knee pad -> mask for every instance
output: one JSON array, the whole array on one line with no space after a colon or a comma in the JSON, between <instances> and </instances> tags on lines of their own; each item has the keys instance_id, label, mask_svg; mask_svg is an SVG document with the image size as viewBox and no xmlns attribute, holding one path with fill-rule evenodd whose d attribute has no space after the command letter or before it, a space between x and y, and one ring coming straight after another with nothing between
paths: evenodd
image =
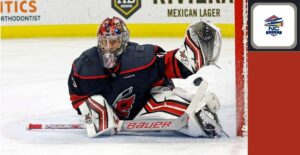
<instances>
[{"instance_id":1,"label":"knee pad","mask_svg":"<svg viewBox=\"0 0 300 155\"><path fill-rule=\"evenodd\" d=\"M218 117L216 113L219 109L220 105L219 101L217 97L214 93L207 93L201 101L199 101L200 105L203 105L203 102L205 106L196 107L193 114L189 116L189 118L188 127L180 130L178 131L180 132L187 135L194 137L204 136L207 137L216 137L219 135L217 134L215 124L218 124L219 126L219 122ZM215 123L214 123L211 121L214 121Z\"/></svg>"}]
</instances>

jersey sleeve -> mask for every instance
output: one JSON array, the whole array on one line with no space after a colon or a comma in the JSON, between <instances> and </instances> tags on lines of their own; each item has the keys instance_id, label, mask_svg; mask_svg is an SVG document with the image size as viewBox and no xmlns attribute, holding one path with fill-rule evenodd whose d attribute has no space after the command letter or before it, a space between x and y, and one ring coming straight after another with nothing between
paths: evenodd
<instances>
[{"instance_id":1,"label":"jersey sleeve","mask_svg":"<svg viewBox=\"0 0 300 155\"><path fill-rule=\"evenodd\" d=\"M164 59L164 63L165 73L168 79L176 78L182 78L184 79L193 74L190 70L189 70L179 61L175 57L175 55L178 51L178 49L176 49L171 51L170 51L166 53L163 59Z\"/></svg>"},{"instance_id":2,"label":"jersey sleeve","mask_svg":"<svg viewBox=\"0 0 300 155\"><path fill-rule=\"evenodd\" d=\"M178 51L178 49L175 49L171 51L165 52L161 47L157 47L157 49L156 54L159 60L162 61L160 65L164 70L165 75L168 79L177 78L182 78L184 79L193 74L192 73L192 72L187 69L182 63L175 58L175 55Z\"/></svg>"},{"instance_id":3,"label":"jersey sleeve","mask_svg":"<svg viewBox=\"0 0 300 155\"><path fill-rule=\"evenodd\" d=\"M74 66L73 64L71 72L68 79L68 85L70 98L73 108L77 110L78 114L82 114L81 113L79 109L79 106L89 97L88 95L83 93L80 88L80 80L79 78L75 76L74 71Z\"/></svg>"},{"instance_id":4,"label":"jersey sleeve","mask_svg":"<svg viewBox=\"0 0 300 155\"><path fill-rule=\"evenodd\" d=\"M176 78L182 78L184 79L193 74L192 73L191 71L190 71L175 58L175 54L179 50L177 49L167 52L163 49L161 47L157 46L155 50L156 58L156 62L153 64L151 74L152 87L159 86L165 86L171 83L172 83L171 79Z\"/></svg>"}]
</instances>

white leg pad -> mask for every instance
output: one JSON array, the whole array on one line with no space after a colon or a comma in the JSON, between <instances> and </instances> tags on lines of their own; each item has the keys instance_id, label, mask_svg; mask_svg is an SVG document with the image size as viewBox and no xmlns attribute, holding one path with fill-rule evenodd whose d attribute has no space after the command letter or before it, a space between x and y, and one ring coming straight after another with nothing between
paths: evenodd
<instances>
[{"instance_id":1,"label":"white leg pad","mask_svg":"<svg viewBox=\"0 0 300 155\"><path fill-rule=\"evenodd\" d=\"M119 121L117 116L115 115L113 111L107 103L105 99L100 95L94 95L86 100L83 104L79 106L79 108L84 118L88 137L95 137L101 135L109 135L117 133L115 132L117 125L118 121Z\"/></svg>"}]
</instances>

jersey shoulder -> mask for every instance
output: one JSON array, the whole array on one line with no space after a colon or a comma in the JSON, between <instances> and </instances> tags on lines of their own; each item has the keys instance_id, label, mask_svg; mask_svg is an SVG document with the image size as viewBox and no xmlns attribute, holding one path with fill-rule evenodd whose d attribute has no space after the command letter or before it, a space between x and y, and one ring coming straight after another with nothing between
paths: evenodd
<instances>
[{"instance_id":1,"label":"jersey shoulder","mask_svg":"<svg viewBox=\"0 0 300 155\"><path fill-rule=\"evenodd\" d=\"M136 70L145 68L149 67L155 62L156 58L156 53L159 47L154 45L149 44L141 45L135 43L133 44L129 44L126 49L121 58L121 70L126 72L127 71L132 70Z\"/></svg>"},{"instance_id":2,"label":"jersey shoulder","mask_svg":"<svg viewBox=\"0 0 300 155\"><path fill-rule=\"evenodd\" d=\"M121 69L121 73L127 73L137 71L148 68L149 67L155 62L158 53L161 52L161 48L159 46L148 44L142 45L136 44L138 43L129 42L128 45L123 53L120 57ZM105 72L103 67L102 57L99 53L97 47L93 47L85 51L75 60L73 64L73 68L74 74L81 78L93 79L94 78L104 78L109 76L105 74Z\"/></svg>"},{"instance_id":3,"label":"jersey shoulder","mask_svg":"<svg viewBox=\"0 0 300 155\"><path fill-rule=\"evenodd\" d=\"M97 47L93 47L89 49L88 49L85 51L76 59L75 60L73 64L74 73L81 77L99 77L104 76L104 71L102 65L101 60L99 56L98 49Z\"/></svg>"}]
</instances>

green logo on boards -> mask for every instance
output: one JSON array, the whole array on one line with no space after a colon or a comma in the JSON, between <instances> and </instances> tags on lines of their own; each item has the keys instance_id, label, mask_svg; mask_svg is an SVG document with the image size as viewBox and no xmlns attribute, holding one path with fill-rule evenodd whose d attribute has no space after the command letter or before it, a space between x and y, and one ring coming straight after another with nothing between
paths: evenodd
<instances>
[{"instance_id":1,"label":"green logo on boards","mask_svg":"<svg viewBox=\"0 0 300 155\"><path fill-rule=\"evenodd\" d=\"M134 14L137 10L141 8L141 0L112 0L112 8L115 10L121 15L125 18L127 19Z\"/></svg>"}]
</instances>

